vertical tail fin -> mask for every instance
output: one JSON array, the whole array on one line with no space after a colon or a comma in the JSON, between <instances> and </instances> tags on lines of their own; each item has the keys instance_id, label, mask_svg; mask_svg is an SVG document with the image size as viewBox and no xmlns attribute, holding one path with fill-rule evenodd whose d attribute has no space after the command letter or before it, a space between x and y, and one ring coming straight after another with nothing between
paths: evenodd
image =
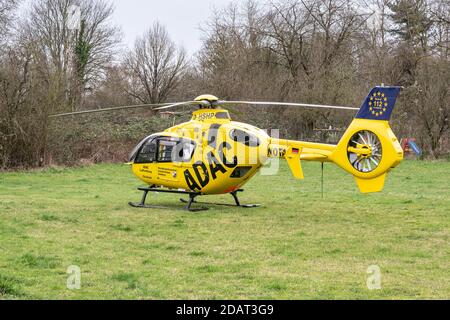
<instances>
[{"instance_id":1,"label":"vertical tail fin","mask_svg":"<svg viewBox=\"0 0 450 320\"><path fill-rule=\"evenodd\" d=\"M395 106L396 101L402 87L375 87L369 93L355 118L359 119L380 120L389 121L393 110Z\"/></svg>"},{"instance_id":2,"label":"vertical tail fin","mask_svg":"<svg viewBox=\"0 0 450 320\"><path fill-rule=\"evenodd\" d=\"M403 151L399 142L390 128L388 121L389 121L401 88L399 87L375 87L370 92L352 123L344 134L336 148L329 157L329 159L354 176L360 191L364 193L378 192L383 189L387 172L401 162L403 158Z\"/></svg>"}]
</instances>

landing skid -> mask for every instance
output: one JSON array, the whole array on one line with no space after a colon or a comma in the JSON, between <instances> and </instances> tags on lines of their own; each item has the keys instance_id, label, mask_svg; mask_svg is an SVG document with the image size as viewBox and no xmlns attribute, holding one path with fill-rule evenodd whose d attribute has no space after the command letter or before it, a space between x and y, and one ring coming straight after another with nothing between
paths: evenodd
<instances>
[{"instance_id":1,"label":"landing skid","mask_svg":"<svg viewBox=\"0 0 450 320\"><path fill-rule=\"evenodd\" d=\"M197 208L192 208L192 204L205 204L227 206L247 208L252 208L259 207L259 204L255 204L241 205L237 196L237 193L245 190L240 189L230 193L233 197L235 201L235 204L214 203L200 202L195 201L195 198L201 195L200 193L184 191L174 190L170 190L158 188L153 186L149 187L141 187L137 189L144 192L141 200L139 203L129 202L129 205L135 208L146 208L165 209L169 209L169 207L150 205L145 204L148 193L151 192L172 193L183 194L189 195L189 200L181 199L180 198L181 202L185 203L184 210L192 212L196 212L208 210L209 209L205 207Z\"/></svg>"},{"instance_id":2,"label":"landing skid","mask_svg":"<svg viewBox=\"0 0 450 320\"><path fill-rule=\"evenodd\" d=\"M187 204L183 209L187 211L196 212L201 211L208 210L208 208L191 208L191 206L194 201L195 197L199 196L201 193L190 192L186 191L172 190L157 188L154 185L149 187L141 187L137 190L143 191L143 195L139 203L129 202L129 205L135 208L147 208L166 209L170 209L172 208L162 206L148 205L145 204L148 193L151 192L170 193L185 194L189 195L189 200Z\"/></svg>"}]
</instances>

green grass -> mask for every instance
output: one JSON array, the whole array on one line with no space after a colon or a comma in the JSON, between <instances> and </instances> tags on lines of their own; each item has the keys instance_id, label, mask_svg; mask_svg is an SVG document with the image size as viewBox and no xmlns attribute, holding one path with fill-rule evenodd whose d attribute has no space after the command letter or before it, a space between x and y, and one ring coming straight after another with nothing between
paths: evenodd
<instances>
[{"instance_id":1,"label":"green grass","mask_svg":"<svg viewBox=\"0 0 450 320\"><path fill-rule=\"evenodd\" d=\"M159 194L150 195L148 199L171 209L135 209L128 206L127 201L140 199L141 194L134 188L140 184L125 165L102 165L73 169L57 169L20 173L0 173L0 299L242 299L390 299L394 298L407 299L450 298L450 162L406 161L390 173L384 193L363 195L357 191L353 178L332 165L325 165L325 195L323 200L320 193L320 164L304 163L305 181L295 181L284 164L277 176L258 176L246 186L246 192L240 196L243 202L264 204L262 208L244 209L212 206L208 212L190 213L179 210L182 205L177 195ZM378 264L382 274L382 290L367 290L367 267ZM81 268L81 290L67 290L67 268L74 264ZM230 196L206 197L202 200L233 202Z\"/></svg>"}]
</instances>

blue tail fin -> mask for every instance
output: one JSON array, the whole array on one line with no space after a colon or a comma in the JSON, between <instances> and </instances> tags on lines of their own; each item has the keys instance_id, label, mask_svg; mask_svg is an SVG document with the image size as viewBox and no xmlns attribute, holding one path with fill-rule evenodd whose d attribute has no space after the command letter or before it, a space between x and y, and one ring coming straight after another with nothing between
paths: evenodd
<instances>
[{"instance_id":1,"label":"blue tail fin","mask_svg":"<svg viewBox=\"0 0 450 320\"><path fill-rule=\"evenodd\" d=\"M364 102L355 118L363 119L378 120L390 120L391 115L395 105L396 101L402 87L374 87L371 91Z\"/></svg>"}]
</instances>

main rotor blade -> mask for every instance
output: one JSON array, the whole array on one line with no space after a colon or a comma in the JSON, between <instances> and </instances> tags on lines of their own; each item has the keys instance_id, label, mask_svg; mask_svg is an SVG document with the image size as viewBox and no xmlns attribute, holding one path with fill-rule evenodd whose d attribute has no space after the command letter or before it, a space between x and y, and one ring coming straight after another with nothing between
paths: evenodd
<instances>
[{"instance_id":1,"label":"main rotor blade","mask_svg":"<svg viewBox=\"0 0 450 320\"><path fill-rule=\"evenodd\" d=\"M163 106L170 105L170 103L163 103L159 104L148 104L134 105L117 107L98 109L79 111L66 113L50 115L49 117L52 118L74 115L86 114L103 112L112 111L122 110L127 109L141 108L148 107L158 107Z\"/></svg>"},{"instance_id":2,"label":"main rotor blade","mask_svg":"<svg viewBox=\"0 0 450 320\"><path fill-rule=\"evenodd\" d=\"M237 101L220 101L216 103L219 105L225 105L232 104L234 105L239 104L252 105L283 106L291 106L298 107L315 108L333 109L348 110L359 110L359 108L348 107L344 106L319 105L315 104L291 103L277 102L269 102Z\"/></svg>"},{"instance_id":3,"label":"main rotor blade","mask_svg":"<svg viewBox=\"0 0 450 320\"><path fill-rule=\"evenodd\" d=\"M185 102L180 102L167 105L153 109L153 110L157 111L164 110L171 108L173 108L179 106L197 106L199 105L210 106L210 103L206 101L187 101Z\"/></svg>"},{"instance_id":4,"label":"main rotor blade","mask_svg":"<svg viewBox=\"0 0 450 320\"><path fill-rule=\"evenodd\" d=\"M130 109L149 107L158 107L151 110L157 111L164 110L172 108L179 106L197 106L202 105L206 107L212 107L224 105L235 105L239 104L250 105L279 106L288 106L312 108L332 109L349 110L359 110L359 108L356 108L341 106L319 105L315 104L291 103L279 102L271 102L249 101L217 101L211 102L203 100L201 101L189 101L173 103L149 104L134 105L117 107L99 109L79 111L59 114L50 115L49 118L54 118L75 115L87 114L121 110Z\"/></svg>"}]
</instances>

